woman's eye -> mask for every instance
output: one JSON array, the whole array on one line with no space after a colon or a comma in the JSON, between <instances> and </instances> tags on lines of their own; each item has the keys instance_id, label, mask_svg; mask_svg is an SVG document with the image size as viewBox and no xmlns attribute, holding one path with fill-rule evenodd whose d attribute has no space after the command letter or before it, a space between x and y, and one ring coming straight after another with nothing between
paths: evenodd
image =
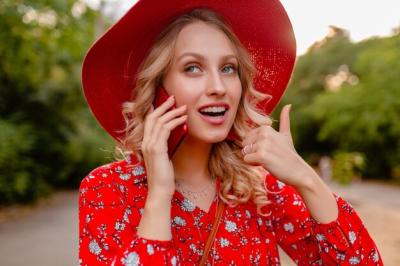
<instances>
[{"instance_id":1,"label":"woman's eye","mask_svg":"<svg viewBox=\"0 0 400 266\"><path fill-rule=\"evenodd\" d=\"M224 66L222 70L224 73L236 73L236 69L237 70L235 66L231 65L226 65L228 66Z\"/></svg>"},{"instance_id":2,"label":"woman's eye","mask_svg":"<svg viewBox=\"0 0 400 266\"><path fill-rule=\"evenodd\" d=\"M192 65L184 69L185 72L189 72L194 73L200 72L200 68L198 66Z\"/></svg>"}]
</instances>

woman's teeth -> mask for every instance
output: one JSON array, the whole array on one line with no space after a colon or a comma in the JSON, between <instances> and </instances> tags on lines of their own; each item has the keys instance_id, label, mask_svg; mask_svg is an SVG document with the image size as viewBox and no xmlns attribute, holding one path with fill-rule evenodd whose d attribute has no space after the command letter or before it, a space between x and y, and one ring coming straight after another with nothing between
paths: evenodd
<instances>
[{"instance_id":1,"label":"woman's teeth","mask_svg":"<svg viewBox=\"0 0 400 266\"><path fill-rule=\"evenodd\" d=\"M208 108L201 109L200 112L201 113L204 115L211 116L223 116L225 114L226 110L226 108L224 107L206 107Z\"/></svg>"}]
</instances>

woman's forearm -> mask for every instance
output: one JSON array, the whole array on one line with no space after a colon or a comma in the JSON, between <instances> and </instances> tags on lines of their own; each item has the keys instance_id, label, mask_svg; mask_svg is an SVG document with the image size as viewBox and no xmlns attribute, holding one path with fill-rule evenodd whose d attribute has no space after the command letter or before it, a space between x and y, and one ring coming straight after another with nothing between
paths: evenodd
<instances>
[{"instance_id":1,"label":"woman's forearm","mask_svg":"<svg viewBox=\"0 0 400 266\"><path fill-rule=\"evenodd\" d=\"M172 240L171 225L171 197L161 197L156 195L152 195L149 193L147 197L145 205L143 214L141 218L137 232L138 236L148 239L159 240Z\"/></svg>"},{"instance_id":2,"label":"woman's forearm","mask_svg":"<svg viewBox=\"0 0 400 266\"><path fill-rule=\"evenodd\" d=\"M311 215L317 222L324 223L328 223L333 221L337 219L339 210L338 209L337 203L333 194L329 187L328 187L314 170L310 167L308 171L302 174L303 178L307 177L304 186L298 187L296 189L301 196Z\"/></svg>"}]
</instances>

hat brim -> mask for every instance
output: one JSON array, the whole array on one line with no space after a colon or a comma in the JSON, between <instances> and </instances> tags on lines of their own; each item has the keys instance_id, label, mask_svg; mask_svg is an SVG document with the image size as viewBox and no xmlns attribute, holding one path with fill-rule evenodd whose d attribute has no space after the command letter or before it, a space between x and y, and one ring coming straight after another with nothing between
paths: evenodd
<instances>
[{"instance_id":1,"label":"hat brim","mask_svg":"<svg viewBox=\"0 0 400 266\"><path fill-rule=\"evenodd\" d=\"M180 0L161 1L157 0L143 0L138 2L117 22L102 36L92 46L85 57L82 69L82 83L85 96L93 114L105 130L118 141L122 136L121 131L126 126L122 114L122 103L131 100L135 79L138 68L161 31L170 23L179 16L196 8L207 8L220 14L226 20L243 44L248 50L257 69L257 74L254 80L254 85L257 90L271 95L273 99L258 104L266 114L270 114L279 102L288 84L296 58L296 45L292 26L284 8L278 0L251 1L247 0L211 0L207 1L197 0L186 1Z\"/></svg>"}]
</instances>

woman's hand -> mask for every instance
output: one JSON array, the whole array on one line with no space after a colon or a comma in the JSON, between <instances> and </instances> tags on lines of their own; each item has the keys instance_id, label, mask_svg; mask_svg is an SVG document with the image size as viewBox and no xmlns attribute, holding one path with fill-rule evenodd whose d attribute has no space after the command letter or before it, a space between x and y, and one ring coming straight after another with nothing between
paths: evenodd
<instances>
[{"instance_id":1,"label":"woman's hand","mask_svg":"<svg viewBox=\"0 0 400 266\"><path fill-rule=\"evenodd\" d=\"M296 151L293 142L290 130L290 121L289 114L291 105L285 105L281 112L280 119L279 132L274 129L270 126L261 126L250 131L242 142L243 146L244 161L252 165L261 165L274 176L283 182L298 188L307 187L315 176L315 172L300 156Z\"/></svg>"},{"instance_id":2,"label":"woman's hand","mask_svg":"<svg viewBox=\"0 0 400 266\"><path fill-rule=\"evenodd\" d=\"M280 121L279 132L268 126L261 126L251 131L243 141L244 151L245 155L244 160L250 164L255 165L261 165L274 176L283 182L294 187L298 191L311 215L315 220L321 223L328 223L337 219L339 211L335 198L329 188L312 168L296 152L290 130L290 121L289 116L290 106L286 105L282 110L280 116Z\"/></svg>"},{"instance_id":3,"label":"woman's hand","mask_svg":"<svg viewBox=\"0 0 400 266\"><path fill-rule=\"evenodd\" d=\"M159 196L161 197L168 196L172 197L175 190L175 180L173 166L168 155L168 143L167 143L171 130L186 121L188 115L185 115L187 107L184 105L178 108L168 111L173 105L175 100L173 96L172 96L157 108L156 109L152 108L151 112L145 117L144 131L144 135L141 147L146 168L149 194Z\"/></svg>"}]
</instances>

